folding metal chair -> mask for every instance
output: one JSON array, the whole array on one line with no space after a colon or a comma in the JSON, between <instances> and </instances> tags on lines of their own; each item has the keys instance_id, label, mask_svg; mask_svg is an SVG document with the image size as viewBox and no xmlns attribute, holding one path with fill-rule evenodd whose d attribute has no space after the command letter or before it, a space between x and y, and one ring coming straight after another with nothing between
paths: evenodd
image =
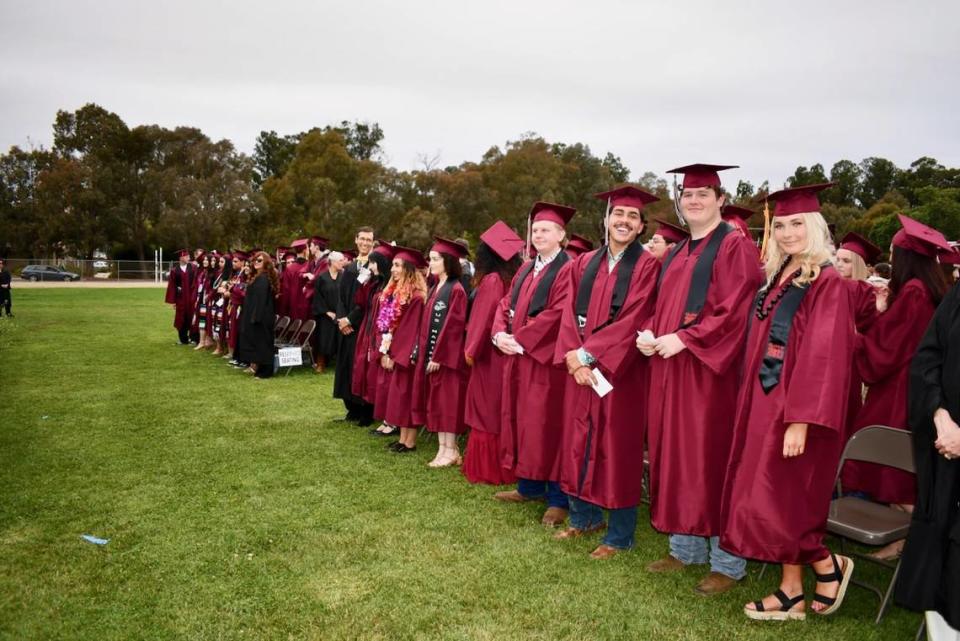
<instances>
[{"instance_id":1,"label":"folding metal chair","mask_svg":"<svg viewBox=\"0 0 960 641\"><path fill-rule=\"evenodd\" d=\"M290 318L286 316L276 318L274 331L275 335L275 343L281 339L290 323Z\"/></svg>"},{"instance_id":2,"label":"folding metal chair","mask_svg":"<svg viewBox=\"0 0 960 641\"><path fill-rule=\"evenodd\" d=\"M852 496L842 496L841 475L845 462L852 460L889 466L911 473L915 472L911 434L907 431L884 426L868 426L856 432L846 445L839 464L836 477L837 498L831 501L827 526L827 530L840 538L841 551L844 551L844 540L849 539L864 545L881 546L906 537L910 525L911 515L888 506ZM880 606L875 622L879 625L889 603L899 573L900 559L895 563L879 560L866 555L851 553L859 558L892 570L892 576L885 592L872 585L853 579L852 583L871 591L880 598Z\"/></svg>"},{"instance_id":3,"label":"folding metal chair","mask_svg":"<svg viewBox=\"0 0 960 641\"><path fill-rule=\"evenodd\" d=\"M296 335L300 328L302 321L298 319L290 322L286 329L275 341L275 347L281 347L290 346L291 341Z\"/></svg>"}]
</instances>

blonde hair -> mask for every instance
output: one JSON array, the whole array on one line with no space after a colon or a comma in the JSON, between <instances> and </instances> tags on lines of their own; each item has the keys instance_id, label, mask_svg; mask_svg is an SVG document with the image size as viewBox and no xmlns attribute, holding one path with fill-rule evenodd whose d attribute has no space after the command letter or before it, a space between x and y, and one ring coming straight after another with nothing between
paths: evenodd
<instances>
[{"instance_id":1,"label":"blonde hair","mask_svg":"<svg viewBox=\"0 0 960 641\"><path fill-rule=\"evenodd\" d=\"M870 272L863 258L855 252L848 250L843 251L847 251L851 258L852 269L850 278L854 280L865 280L870 276ZM838 253L842 249L842 247L837 249Z\"/></svg>"},{"instance_id":2,"label":"blonde hair","mask_svg":"<svg viewBox=\"0 0 960 641\"><path fill-rule=\"evenodd\" d=\"M803 218L807 234L807 245L801 253L796 257L800 264L800 275L792 282L798 286L805 286L813 282L819 277L822 265L830 260L831 256L828 243L829 231L826 221L819 212L808 212L800 214ZM782 252L778 243L775 241L768 244L766 260L764 266L766 277L765 289L777 284L772 281L777 277L789 256Z\"/></svg>"}]
</instances>

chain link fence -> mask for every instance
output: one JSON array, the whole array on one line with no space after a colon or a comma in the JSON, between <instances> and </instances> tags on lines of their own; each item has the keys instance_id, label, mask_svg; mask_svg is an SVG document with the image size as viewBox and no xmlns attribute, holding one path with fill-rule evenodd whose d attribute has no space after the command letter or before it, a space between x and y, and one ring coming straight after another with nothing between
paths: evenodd
<instances>
[{"instance_id":1,"label":"chain link fence","mask_svg":"<svg viewBox=\"0 0 960 641\"><path fill-rule=\"evenodd\" d=\"M53 260L8 258L6 262L6 268L12 275L14 279L36 282L110 281L165 282L167 274L174 261L163 261L113 260L105 259L85 260L65 258Z\"/></svg>"}]
</instances>

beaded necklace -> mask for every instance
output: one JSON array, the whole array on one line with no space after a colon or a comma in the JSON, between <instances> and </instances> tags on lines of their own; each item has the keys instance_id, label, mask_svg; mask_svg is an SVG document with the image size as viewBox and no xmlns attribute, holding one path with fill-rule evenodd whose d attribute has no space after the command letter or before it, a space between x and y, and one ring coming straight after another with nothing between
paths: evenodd
<instances>
[{"instance_id":1,"label":"beaded necklace","mask_svg":"<svg viewBox=\"0 0 960 641\"><path fill-rule=\"evenodd\" d=\"M781 277L789 262L789 257L779 269L775 276L771 281L771 286L761 291L756 304L755 313L758 320L764 321L773 309L786 293L795 278L800 275L801 270L796 270L783 285L777 285L778 288L776 294L768 300L769 295L774 283L779 283Z\"/></svg>"}]
</instances>

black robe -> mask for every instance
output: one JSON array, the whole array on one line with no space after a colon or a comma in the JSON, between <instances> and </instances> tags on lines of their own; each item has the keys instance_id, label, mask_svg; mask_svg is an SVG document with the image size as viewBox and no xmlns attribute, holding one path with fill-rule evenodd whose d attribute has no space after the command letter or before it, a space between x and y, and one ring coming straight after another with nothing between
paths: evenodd
<instances>
[{"instance_id":1,"label":"black robe","mask_svg":"<svg viewBox=\"0 0 960 641\"><path fill-rule=\"evenodd\" d=\"M339 283L338 301L336 310L337 318L346 318L349 322L354 331L348 335L341 335L337 354L333 392L333 397L341 399L348 403L364 405L363 399L352 394L352 378L354 354L357 336L363 317L363 310L355 301L355 295L360 286L357 280L360 268L358 261L352 261L344 270L338 279Z\"/></svg>"},{"instance_id":2,"label":"black robe","mask_svg":"<svg viewBox=\"0 0 960 641\"><path fill-rule=\"evenodd\" d=\"M265 274L260 274L248 285L241 311L239 338L235 358L242 362L273 366L275 313L275 302L268 278Z\"/></svg>"},{"instance_id":3,"label":"black robe","mask_svg":"<svg viewBox=\"0 0 960 641\"><path fill-rule=\"evenodd\" d=\"M335 281L328 270L322 273L314 279L314 294L312 300L312 313L316 322L315 337L315 342L317 354L329 358L336 355L341 335L336 322L328 316L327 312L337 312L340 281L343 279L343 271Z\"/></svg>"},{"instance_id":4,"label":"black robe","mask_svg":"<svg viewBox=\"0 0 960 641\"><path fill-rule=\"evenodd\" d=\"M902 605L914 610L937 610L953 628L960 629L960 493L960 459L948 460L939 454L934 446L937 434L932 418L938 407L946 409L955 422L960 422L960 284L947 295L939 306L919 346L910 367L909 418L913 439L917 478L918 494L897 583L896 600Z\"/></svg>"}]
</instances>

